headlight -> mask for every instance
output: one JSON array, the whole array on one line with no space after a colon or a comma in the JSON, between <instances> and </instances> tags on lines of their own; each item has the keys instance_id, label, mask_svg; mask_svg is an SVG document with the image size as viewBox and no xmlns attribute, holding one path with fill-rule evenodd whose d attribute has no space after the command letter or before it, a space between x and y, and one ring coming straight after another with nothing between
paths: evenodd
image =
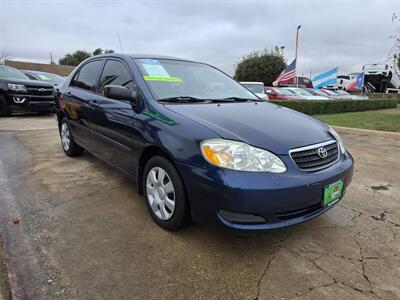
<instances>
[{"instance_id":1,"label":"headlight","mask_svg":"<svg viewBox=\"0 0 400 300\"><path fill-rule=\"evenodd\" d=\"M25 86L20 84L15 84L9 83L8 86L9 89L16 91L27 91Z\"/></svg>"},{"instance_id":2,"label":"headlight","mask_svg":"<svg viewBox=\"0 0 400 300\"><path fill-rule=\"evenodd\" d=\"M337 142L338 142L341 153L344 154L346 150L345 151L345 146L342 140L337 132L331 127L330 128L330 133L333 135Z\"/></svg>"},{"instance_id":3,"label":"headlight","mask_svg":"<svg viewBox=\"0 0 400 300\"><path fill-rule=\"evenodd\" d=\"M234 170L256 172L263 172L282 173L286 171L286 167L282 160L272 153L268 151L254 147L242 142L220 139L209 139L211 140L206 140L201 143L201 149L203 157L211 164L220 167Z\"/></svg>"}]
</instances>

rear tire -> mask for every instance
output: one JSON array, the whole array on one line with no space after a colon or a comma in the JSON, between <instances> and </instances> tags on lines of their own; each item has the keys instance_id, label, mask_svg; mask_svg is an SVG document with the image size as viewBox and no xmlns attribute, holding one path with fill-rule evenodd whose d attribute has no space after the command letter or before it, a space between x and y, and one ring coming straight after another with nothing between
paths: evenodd
<instances>
[{"instance_id":1,"label":"rear tire","mask_svg":"<svg viewBox=\"0 0 400 300\"><path fill-rule=\"evenodd\" d=\"M11 112L9 108L8 104L4 96L0 95L0 116L9 116Z\"/></svg>"},{"instance_id":2,"label":"rear tire","mask_svg":"<svg viewBox=\"0 0 400 300\"><path fill-rule=\"evenodd\" d=\"M143 189L148 209L154 221L161 227L167 230L175 231L182 228L186 225L189 218L188 210L188 203L183 183L175 167L169 160L161 156L155 156L148 161L144 169L143 184Z\"/></svg>"},{"instance_id":3,"label":"rear tire","mask_svg":"<svg viewBox=\"0 0 400 300\"><path fill-rule=\"evenodd\" d=\"M72 157L78 156L82 154L84 150L84 149L75 142L73 137L72 134L67 118L63 118L60 124L60 128L59 128L62 147L66 155Z\"/></svg>"}]
</instances>

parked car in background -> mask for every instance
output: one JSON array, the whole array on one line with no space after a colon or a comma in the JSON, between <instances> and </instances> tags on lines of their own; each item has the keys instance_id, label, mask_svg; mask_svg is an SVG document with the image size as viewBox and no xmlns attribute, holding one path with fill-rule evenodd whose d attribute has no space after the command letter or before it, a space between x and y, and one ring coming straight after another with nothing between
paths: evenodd
<instances>
[{"instance_id":1,"label":"parked car in background","mask_svg":"<svg viewBox=\"0 0 400 300\"><path fill-rule=\"evenodd\" d=\"M396 66L391 65L387 64L367 64L363 66L364 76L364 82L370 84L374 86L376 92L385 92L387 88L391 88L398 89L400 88L400 76Z\"/></svg>"},{"instance_id":2,"label":"parked car in background","mask_svg":"<svg viewBox=\"0 0 400 300\"><path fill-rule=\"evenodd\" d=\"M338 75L337 78L337 86L334 88L340 89L347 90L349 85L357 79L358 73L353 73L351 74L346 74Z\"/></svg>"},{"instance_id":3,"label":"parked car in background","mask_svg":"<svg viewBox=\"0 0 400 300\"><path fill-rule=\"evenodd\" d=\"M260 98L264 100L268 100L268 95L266 94L263 82L239 82L248 89L255 94Z\"/></svg>"},{"instance_id":4,"label":"parked car in background","mask_svg":"<svg viewBox=\"0 0 400 300\"><path fill-rule=\"evenodd\" d=\"M245 231L274 229L304 222L327 212L341 200L351 181L353 173L353 159L335 130L317 119L262 100L223 72L207 64L176 58L148 55L103 54L88 58L78 66L60 89L60 94L57 99L57 118L62 148L67 156L81 155L85 149L130 177L137 183L138 192L144 196L147 207L152 218L161 227L170 230L176 230L183 227L191 217L197 222Z\"/></svg>"},{"instance_id":5,"label":"parked car in background","mask_svg":"<svg viewBox=\"0 0 400 300\"><path fill-rule=\"evenodd\" d=\"M25 70L21 70L22 72L32 80L37 80L47 82L53 84L54 86L58 86L62 85L65 81L66 80L62 77L56 74L45 72L37 71Z\"/></svg>"},{"instance_id":6,"label":"parked car in background","mask_svg":"<svg viewBox=\"0 0 400 300\"><path fill-rule=\"evenodd\" d=\"M0 116L7 116L14 112L36 112L44 114L50 113L54 108L53 84L43 82L30 80L24 73L17 69L8 66L0 65Z\"/></svg>"},{"instance_id":7,"label":"parked car in background","mask_svg":"<svg viewBox=\"0 0 400 300\"><path fill-rule=\"evenodd\" d=\"M297 76L298 82L296 86L296 83L295 78L292 79L288 81L282 82L279 83L279 87L294 87L309 88L313 88L313 86L312 81L308 78L299 76L298 78Z\"/></svg>"},{"instance_id":8,"label":"parked car in background","mask_svg":"<svg viewBox=\"0 0 400 300\"><path fill-rule=\"evenodd\" d=\"M304 100L329 100L329 98L324 96L321 96L317 94L311 89L311 91L307 89L298 88L286 87L288 88L283 88L293 92L295 95L302 96Z\"/></svg>"},{"instance_id":9,"label":"parked car in background","mask_svg":"<svg viewBox=\"0 0 400 300\"><path fill-rule=\"evenodd\" d=\"M367 100L370 98L366 95L357 95L351 94L346 91L342 90L337 90L336 92L341 95L346 97L347 99L345 100Z\"/></svg>"},{"instance_id":10,"label":"parked car in background","mask_svg":"<svg viewBox=\"0 0 400 300\"><path fill-rule=\"evenodd\" d=\"M266 87L265 89L267 94L269 98L269 100L304 100L304 97L297 95L293 92L289 90L284 88L274 87Z\"/></svg>"},{"instance_id":11,"label":"parked car in background","mask_svg":"<svg viewBox=\"0 0 400 300\"><path fill-rule=\"evenodd\" d=\"M314 91L322 96L325 96L332 100L350 100L350 97L346 96L347 95L343 95L339 93L338 94L338 90L322 89L318 89Z\"/></svg>"}]
</instances>

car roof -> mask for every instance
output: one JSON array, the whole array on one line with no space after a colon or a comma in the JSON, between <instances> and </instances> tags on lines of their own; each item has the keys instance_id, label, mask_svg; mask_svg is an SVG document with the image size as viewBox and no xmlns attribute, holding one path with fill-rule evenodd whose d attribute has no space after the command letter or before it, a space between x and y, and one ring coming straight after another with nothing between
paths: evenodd
<instances>
[{"instance_id":1,"label":"car roof","mask_svg":"<svg viewBox=\"0 0 400 300\"><path fill-rule=\"evenodd\" d=\"M170 56L155 54L130 54L112 53L108 53L106 54L102 54L90 57L90 58L99 57L97 58L106 57L110 57L129 58L129 57L135 59L147 58L152 59L167 59L183 61L199 63L204 63L202 62L188 59Z\"/></svg>"}]
</instances>

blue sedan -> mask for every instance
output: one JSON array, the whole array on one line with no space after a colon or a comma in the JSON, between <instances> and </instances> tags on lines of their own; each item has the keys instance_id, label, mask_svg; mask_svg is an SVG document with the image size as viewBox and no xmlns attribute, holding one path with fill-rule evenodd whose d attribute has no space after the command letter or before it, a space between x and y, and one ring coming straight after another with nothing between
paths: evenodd
<instances>
[{"instance_id":1,"label":"blue sedan","mask_svg":"<svg viewBox=\"0 0 400 300\"><path fill-rule=\"evenodd\" d=\"M160 56L107 54L92 57L84 61L74 70L56 95L57 115L62 147L67 156L78 156L85 150L119 170L137 182L138 193L143 194L150 214L157 224L168 230L176 230L183 227L191 220L204 224L212 224L240 230L265 230L283 227L303 222L322 214L336 205L343 197L353 175L353 160L338 134L329 126L315 119L297 112L262 100L223 72L207 64L183 59Z\"/></svg>"}]
</instances>

